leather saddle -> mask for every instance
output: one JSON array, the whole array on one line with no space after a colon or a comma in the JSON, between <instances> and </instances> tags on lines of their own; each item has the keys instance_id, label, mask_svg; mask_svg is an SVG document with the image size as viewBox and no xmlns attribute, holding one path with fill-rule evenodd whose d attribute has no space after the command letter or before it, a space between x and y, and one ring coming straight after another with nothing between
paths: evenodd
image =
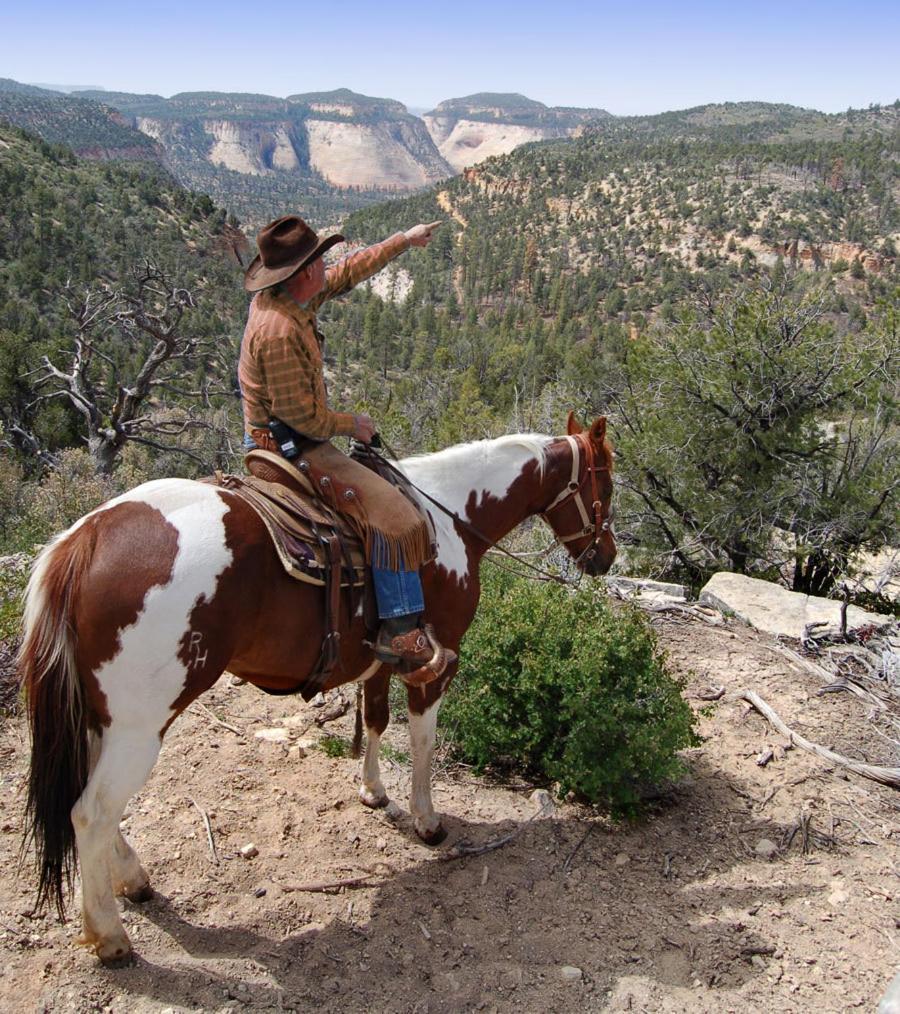
<instances>
[{"instance_id":1,"label":"leather saddle","mask_svg":"<svg viewBox=\"0 0 900 1014\"><path fill-rule=\"evenodd\" d=\"M263 521L284 569L291 577L323 587L325 604L324 630L321 650L314 669L298 691L309 701L324 685L340 656L341 588L349 588L352 614L354 591L362 593L368 580L362 544L345 521L315 497L312 485L301 472L278 454L257 448L246 455L245 460L250 476L227 475L217 472L212 482L242 498ZM373 597L363 593L364 616L368 611L365 607ZM366 615L367 626L374 626Z\"/></svg>"},{"instance_id":2,"label":"leather saddle","mask_svg":"<svg viewBox=\"0 0 900 1014\"><path fill-rule=\"evenodd\" d=\"M240 496L252 507L265 524L284 569L291 577L317 585L326 585L337 561L340 567L339 585L364 585L366 561L360 540L347 522L316 496L312 482L296 467L277 453L257 448L246 455L245 462L250 476L222 475L218 484Z\"/></svg>"}]
</instances>

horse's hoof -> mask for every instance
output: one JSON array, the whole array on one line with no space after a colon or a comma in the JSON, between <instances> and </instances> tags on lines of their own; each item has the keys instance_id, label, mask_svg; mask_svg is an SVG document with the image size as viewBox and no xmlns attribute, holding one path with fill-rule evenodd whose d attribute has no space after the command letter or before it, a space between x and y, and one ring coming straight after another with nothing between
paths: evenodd
<instances>
[{"instance_id":1,"label":"horse's hoof","mask_svg":"<svg viewBox=\"0 0 900 1014\"><path fill-rule=\"evenodd\" d=\"M93 950L103 965L107 967L116 968L124 967L133 962L133 952L129 938L123 934L119 937L104 941L85 933L78 939L77 943Z\"/></svg>"},{"instance_id":2,"label":"horse's hoof","mask_svg":"<svg viewBox=\"0 0 900 1014\"><path fill-rule=\"evenodd\" d=\"M103 966L112 969L118 969L126 967L134 963L134 953L130 946L127 949L122 947L115 948L110 954L98 953L98 956Z\"/></svg>"},{"instance_id":3,"label":"horse's hoof","mask_svg":"<svg viewBox=\"0 0 900 1014\"><path fill-rule=\"evenodd\" d=\"M419 838L427 845L433 847L442 843L447 838L447 832L440 822L432 832L423 832L416 826L416 832Z\"/></svg>"},{"instance_id":4,"label":"horse's hoof","mask_svg":"<svg viewBox=\"0 0 900 1014\"><path fill-rule=\"evenodd\" d=\"M135 890L131 891L126 890L122 892L122 896L132 903L139 904L149 902L154 897L154 892L149 881Z\"/></svg>"},{"instance_id":5,"label":"horse's hoof","mask_svg":"<svg viewBox=\"0 0 900 1014\"><path fill-rule=\"evenodd\" d=\"M387 794L383 793L379 795L371 792L362 786L359 791L359 797L362 803L367 807L373 809L378 809L386 807L389 801Z\"/></svg>"}]
</instances>

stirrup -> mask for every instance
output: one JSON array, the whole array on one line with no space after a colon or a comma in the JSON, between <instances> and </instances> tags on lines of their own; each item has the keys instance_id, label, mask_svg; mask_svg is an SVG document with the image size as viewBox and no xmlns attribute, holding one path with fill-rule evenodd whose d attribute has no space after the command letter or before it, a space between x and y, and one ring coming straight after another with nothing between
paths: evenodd
<instances>
[{"instance_id":1,"label":"stirrup","mask_svg":"<svg viewBox=\"0 0 900 1014\"><path fill-rule=\"evenodd\" d=\"M432 658L426 663L410 672L404 672L398 669L397 674L402 681L409 687L422 687L443 676L448 666L457 660L457 656L455 652L443 646L438 642L432 624L426 624L423 629L433 651Z\"/></svg>"}]
</instances>

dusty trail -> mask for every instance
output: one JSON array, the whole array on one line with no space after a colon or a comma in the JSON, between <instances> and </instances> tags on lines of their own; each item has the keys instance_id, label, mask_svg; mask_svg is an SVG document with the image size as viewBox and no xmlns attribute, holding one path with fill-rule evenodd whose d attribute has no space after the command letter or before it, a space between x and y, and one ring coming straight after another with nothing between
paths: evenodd
<instances>
[{"instance_id":1,"label":"dusty trail","mask_svg":"<svg viewBox=\"0 0 900 1014\"><path fill-rule=\"evenodd\" d=\"M483 856L443 863L443 851L462 838L483 842L533 816L532 786L501 787L452 771L437 776L435 798L450 831L447 845L434 851L417 842L406 809L409 778L404 725L392 722L387 738L395 759L385 761L385 782L400 812L369 812L355 800L357 763L295 744L321 734L304 728L316 715L298 699L271 698L224 681L202 700L213 713L243 733L238 736L195 708L173 727L151 780L129 809L126 825L158 892L145 906L126 905L125 920L139 956L131 968L108 971L70 943L76 927L29 915L32 884L15 876L26 748L20 719L0 725L0 1011L159 1011L167 1010L438 1011L810 1011L872 1010L900 961L897 862L900 817L897 792L842 772L799 750L780 750L781 738L743 704L698 699L712 683L731 692L748 685L759 691L798 732L877 764L892 760L871 734L864 703L848 695L814 696L821 684L794 670L768 639L731 622L721 629L659 616L654 621L676 667L693 671L687 695L701 712L705 745L691 753L691 778L638 826L612 826L576 805L561 805L548 819L534 820L511 845ZM284 886L357 877L375 874L361 886L332 893L299 893ZM288 729L286 743L261 741L253 733L271 727ZM214 864L198 807L208 814L220 861ZM801 815L810 819L807 854L795 829ZM352 735L352 713L325 732ZM768 747L776 756L763 768L755 760ZM259 854L250 860L239 854L251 842Z\"/></svg>"}]
</instances>

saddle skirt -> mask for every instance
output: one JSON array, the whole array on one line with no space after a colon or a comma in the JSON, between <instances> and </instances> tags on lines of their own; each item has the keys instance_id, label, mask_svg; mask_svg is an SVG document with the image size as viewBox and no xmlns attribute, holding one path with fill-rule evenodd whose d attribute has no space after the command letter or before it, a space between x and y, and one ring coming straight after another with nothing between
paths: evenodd
<instances>
[{"instance_id":1,"label":"saddle skirt","mask_svg":"<svg viewBox=\"0 0 900 1014\"><path fill-rule=\"evenodd\" d=\"M314 669L299 691L307 701L322 687L338 660L340 652L342 601L352 603L355 595L360 594L367 629L374 631L378 623L371 591L364 540L341 513L315 495L316 486L329 487L332 480L307 459L301 459L297 468L279 454L257 448L244 457L249 476L225 475L217 471L213 482L244 500L264 523L283 568L290 577L323 587L325 605L324 634L320 655ZM424 522L433 557L436 546L431 518L419 506L403 475L375 454L369 454L361 462L400 489L416 508Z\"/></svg>"},{"instance_id":2,"label":"saddle skirt","mask_svg":"<svg viewBox=\"0 0 900 1014\"><path fill-rule=\"evenodd\" d=\"M361 541L347 522L315 496L312 485L304 475L277 453L259 449L247 453L245 460L250 476L243 476L216 473L216 484L237 495L253 508L265 525L281 563L290 577L323 587L339 566L341 586L362 586L365 582L366 561Z\"/></svg>"}]
</instances>

